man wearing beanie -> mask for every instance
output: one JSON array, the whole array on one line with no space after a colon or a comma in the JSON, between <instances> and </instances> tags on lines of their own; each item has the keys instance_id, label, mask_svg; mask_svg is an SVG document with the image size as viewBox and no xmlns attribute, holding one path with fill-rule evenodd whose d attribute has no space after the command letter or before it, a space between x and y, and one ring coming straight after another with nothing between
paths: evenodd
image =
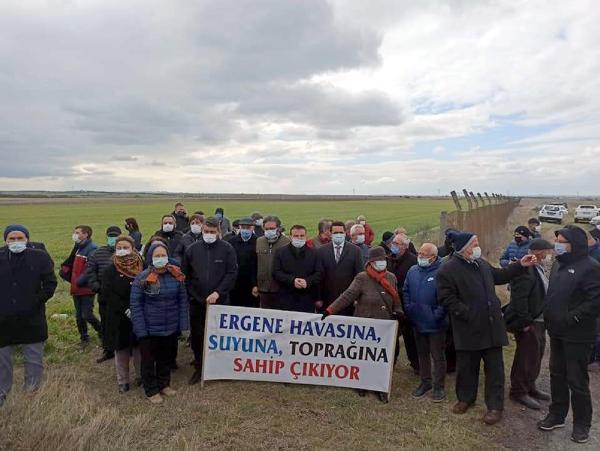
<instances>
[{"instance_id":1,"label":"man wearing beanie","mask_svg":"<svg viewBox=\"0 0 600 451\"><path fill-rule=\"evenodd\" d=\"M573 427L571 439L577 443L584 443L588 441L592 418L592 404L589 386L588 364L596 336L596 320L600 312L600 264L588 256L588 239L584 230L574 225L569 225L556 232L555 249L557 262L552 269L549 279L549 284L544 313L544 317L550 338L551 403L548 415L537 424L541 430L548 431L565 426L565 419L569 410L569 399L573 410Z\"/></svg>"},{"instance_id":2,"label":"man wearing beanie","mask_svg":"<svg viewBox=\"0 0 600 451\"><path fill-rule=\"evenodd\" d=\"M106 333L107 309L107 305L102 292L102 282L104 271L112 265L112 258L115 251L115 245L117 237L121 234L121 229L117 226L109 226L106 232L107 240L107 244L100 247L89 257L86 272L88 279L88 285L97 294L103 342L103 355L96 360L97 364L114 358L114 350L108 349L105 343L104 337Z\"/></svg>"},{"instance_id":3,"label":"man wearing beanie","mask_svg":"<svg viewBox=\"0 0 600 451\"><path fill-rule=\"evenodd\" d=\"M510 263L520 259L528 253L530 243L531 233L527 227L523 226L518 226L514 231L514 239L509 244L500 258L500 267L507 267Z\"/></svg>"},{"instance_id":4,"label":"man wearing beanie","mask_svg":"<svg viewBox=\"0 0 600 451\"><path fill-rule=\"evenodd\" d=\"M0 320L0 407L4 402L12 387L13 377L13 354L15 346L20 346L24 359L25 372L24 377L24 390L31 391L36 390L41 382L43 371L43 355L44 343L48 337L45 309L45 304L54 294L57 284L53 263L49 255L44 251L27 247L29 233L26 227L17 224L6 227L4 234L5 246L0 248Z\"/></svg>"},{"instance_id":5,"label":"man wearing beanie","mask_svg":"<svg viewBox=\"0 0 600 451\"><path fill-rule=\"evenodd\" d=\"M439 303L448 309L453 329L453 335L457 358L456 393L458 401L453 408L454 413L463 414L475 403L478 389L480 362L484 360L485 376L485 403L488 410L482 420L490 426L501 420L504 404L504 367L502 349L508 342L500 301L496 296L495 285L505 284L525 272L524 268L535 265L535 257L529 255L503 269L493 267L485 260L481 258L481 249L476 235L466 232L451 231L447 234L456 253L440 267L437 277Z\"/></svg>"}]
</instances>

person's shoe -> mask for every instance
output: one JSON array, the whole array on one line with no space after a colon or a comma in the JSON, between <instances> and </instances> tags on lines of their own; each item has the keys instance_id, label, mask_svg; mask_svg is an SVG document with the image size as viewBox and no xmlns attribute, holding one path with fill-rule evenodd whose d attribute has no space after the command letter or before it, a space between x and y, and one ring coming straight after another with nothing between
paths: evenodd
<instances>
[{"instance_id":1,"label":"person's shoe","mask_svg":"<svg viewBox=\"0 0 600 451\"><path fill-rule=\"evenodd\" d=\"M114 358L114 352L104 351L102 355L96 361L97 364L102 363L106 361L110 360Z\"/></svg>"},{"instance_id":2,"label":"person's shoe","mask_svg":"<svg viewBox=\"0 0 600 451\"><path fill-rule=\"evenodd\" d=\"M576 443L581 443L579 444L585 443L589 441L589 428L582 426L574 425L571 437L571 440Z\"/></svg>"},{"instance_id":3,"label":"person's shoe","mask_svg":"<svg viewBox=\"0 0 600 451\"><path fill-rule=\"evenodd\" d=\"M417 389L413 392L413 397L415 398L419 398L423 397L426 393L432 389L432 385L430 383L422 382L421 383Z\"/></svg>"},{"instance_id":4,"label":"person's shoe","mask_svg":"<svg viewBox=\"0 0 600 451\"><path fill-rule=\"evenodd\" d=\"M498 410L488 410L486 414L485 414L483 418L483 422L488 425L493 425L499 422L502 418L502 411Z\"/></svg>"},{"instance_id":5,"label":"person's shoe","mask_svg":"<svg viewBox=\"0 0 600 451\"><path fill-rule=\"evenodd\" d=\"M540 410L542 406L541 405L537 400L532 397L528 395L514 396L510 395L510 399L516 402L521 404L530 409L536 410Z\"/></svg>"},{"instance_id":6,"label":"person's shoe","mask_svg":"<svg viewBox=\"0 0 600 451\"><path fill-rule=\"evenodd\" d=\"M442 402L445 398L446 397L444 388L440 387L434 387L432 396L433 402Z\"/></svg>"},{"instance_id":7,"label":"person's shoe","mask_svg":"<svg viewBox=\"0 0 600 451\"><path fill-rule=\"evenodd\" d=\"M162 397L159 393L152 396L149 396L148 399L152 404L159 404L163 402L163 398Z\"/></svg>"},{"instance_id":8,"label":"person's shoe","mask_svg":"<svg viewBox=\"0 0 600 451\"><path fill-rule=\"evenodd\" d=\"M452 412L456 414L462 414L466 413L468 409L473 405L464 401L459 401L452 407Z\"/></svg>"},{"instance_id":9,"label":"person's shoe","mask_svg":"<svg viewBox=\"0 0 600 451\"><path fill-rule=\"evenodd\" d=\"M550 401L551 399L551 395L536 388L529 393L529 396L537 400L546 401Z\"/></svg>"},{"instance_id":10,"label":"person's shoe","mask_svg":"<svg viewBox=\"0 0 600 451\"><path fill-rule=\"evenodd\" d=\"M383 392L379 392L378 395L379 400L383 403L385 404L389 403L389 398L388 394Z\"/></svg>"},{"instance_id":11,"label":"person's shoe","mask_svg":"<svg viewBox=\"0 0 600 451\"><path fill-rule=\"evenodd\" d=\"M143 383L143 381L141 377L137 377L134 382L134 383L137 387L141 387Z\"/></svg>"},{"instance_id":12,"label":"person's shoe","mask_svg":"<svg viewBox=\"0 0 600 451\"><path fill-rule=\"evenodd\" d=\"M550 431L559 428L565 427L564 419L560 419L554 416L553 414L549 413L544 419L540 420L537 424L539 429L545 431Z\"/></svg>"},{"instance_id":13,"label":"person's shoe","mask_svg":"<svg viewBox=\"0 0 600 451\"><path fill-rule=\"evenodd\" d=\"M357 389L356 391L360 397L365 397L367 393L367 391L362 389Z\"/></svg>"},{"instance_id":14,"label":"person's shoe","mask_svg":"<svg viewBox=\"0 0 600 451\"><path fill-rule=\"evenodd\" d=\"M169 387L164 387L166 388L162 389L160 393L165 396L170 397L175 396L177 393L177 391Z\"/></svg>"},{"instance_id":15,"label":"person's shoe","mask_svg":"<svg viewBox=\"0 0 600 451\"><path fill-rule=\"evenodd\" d=\"M202 374L201 370L196 370L193 374L189 381L189 385L194 385L198 383L202 380Z\"/></svg>"},{"instance_id":16,"label":"person's shoe","mask_svg":"<svg viewBox=\"0 0 600 451\"><path fill-rule=\"evenodd\" d=\"M120 394L123 394L129 391L130 390L130 386L127 382L126 384L119 384L118 389Z\"/></svg>"}]
</instances>

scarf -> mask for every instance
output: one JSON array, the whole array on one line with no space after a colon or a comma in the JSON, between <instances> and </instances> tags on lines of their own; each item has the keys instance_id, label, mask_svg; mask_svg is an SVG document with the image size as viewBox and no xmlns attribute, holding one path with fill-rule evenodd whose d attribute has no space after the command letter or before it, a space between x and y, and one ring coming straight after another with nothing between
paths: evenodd
<instances>
[{"instance_id":1,"label":"scarf","mask_svg":"<svg viewBox=\"0 0 600 451\"><path fill-rule=\"evenodd\" d=\"M118 272L129 278L135 278L143 269L143 264L141 258L137 252L133 252L129 255L119 257L113 254L112 259L114 265Z\"/></svg>"},{"instance_id":2,"label":"scarf","mask_svg":"<svg viewBox=\"0 0 600 451\"><path fill-rule=\"evenodd\" d=\"M171 264L167 264L167 266L163 268L157 268L151 265L149 273L144 281L145 284L153 285L154 284L158 286L160 285L159 279L159 275L170 273L177 281L182 282L185 280L185 276L181 271L179 267Z\"/></svg>"},{"instance_id":3,"label":"scarf","mask_svg":"<svg viewBox=\"0 0 600 451\"><path fill-rule=\"evenodd\" d=\"M380 271L382 272L377 271L369 264L366 269L367 274L373 279L381 285L392 297L396 301L400 301L399 295L397 289L390 284L386 277L386 271Z\"/></svg>"}]
</instances>

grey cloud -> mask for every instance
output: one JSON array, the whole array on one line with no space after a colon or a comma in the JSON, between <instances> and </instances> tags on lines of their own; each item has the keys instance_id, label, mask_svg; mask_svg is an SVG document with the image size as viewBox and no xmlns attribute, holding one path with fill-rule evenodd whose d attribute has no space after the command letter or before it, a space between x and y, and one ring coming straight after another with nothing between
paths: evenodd
<instances>
[{"instance_id":1,"label":"grey cloud","mask_svg":"<svg viewBox=\"0 0 600 451\"><path fill-rule=\"evenodd\" d=\"M112 160L116 161L127 162L133 162L138 161L138 158L136 156L126 155L114 155L112 158Z\"/></svg>"}]
</instances>

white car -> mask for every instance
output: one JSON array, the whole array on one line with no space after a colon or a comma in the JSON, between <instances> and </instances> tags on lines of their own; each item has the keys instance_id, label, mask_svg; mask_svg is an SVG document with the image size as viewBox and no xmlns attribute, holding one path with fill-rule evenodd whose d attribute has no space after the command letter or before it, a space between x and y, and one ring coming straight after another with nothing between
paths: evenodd
<instances>
[{"instance_id":1,"label":"white car","mask_svg":"<svg viewBox=\"0 0 600 451\"><path fill-rule=\"evenodd\" d=\"M593 205L579 205L575 211L574 218L575 223L582 222L589 222L599 214L599 210L597 206Z\"/></svg>"},{"instance_id":2,"label":"white car","mask_svg":"<svg viewBox=\"0 0 600 451\"><path fill-rule=\"evenodd\" d=\"M561 207L557 205L544 205L541 209L538 214L538 219L542 222L556 222L561 225L565 214Z\"/></svg>"},{"instance_id":3,"label":"white car","mask_svg":"<svg viewBox=\"0 0 600 451\"><path fill-rule=\"evenodd\" d=\"M590 220L590 224L596 226L596 227L600 227L600 216L596 216Z\"/></svg>"}]
</instances>

